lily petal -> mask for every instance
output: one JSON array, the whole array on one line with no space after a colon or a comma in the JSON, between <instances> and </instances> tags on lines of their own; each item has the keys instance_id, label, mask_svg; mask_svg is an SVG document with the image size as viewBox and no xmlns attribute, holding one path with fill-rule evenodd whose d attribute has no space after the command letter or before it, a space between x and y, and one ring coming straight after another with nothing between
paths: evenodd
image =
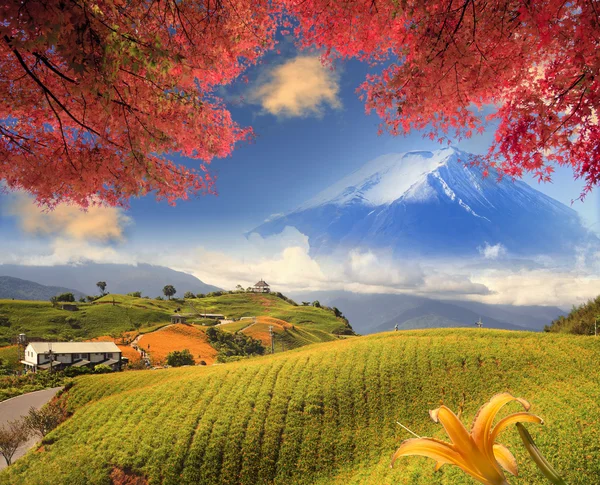
<instances>
[{"instance_id":1,"label":"lily petal","mask_svg":"<svg viewBox=\"0 0 600 485\"><path fill-rule=\"evenodd\" d=\"M430 415L435 422L440 422L446 431L455 448L473 468L478 470L480 474L494 480L501 482L504 477L495 462L488 459L483 449L479 449L460 420L450 409L445 406L439 408L430 412Z\"/></svg>"},{"instance_id":2,"label":"lily petal","mask_svg":"<svg viewBox=\"0 0 600 485\"><path fill-rule=\"evenodd\" d=\"M504 446L500 444L493 444L493 450L495 458L500 465L508 472L515 476L518 474L517 464L516 460L510 451Z\"/></svg>"},{"instance_id":3,"label":"lily petal","mask_svg":"<svg viewBox=\"0 0 600 485\"><path fill-rule=\"evenodd\" d=\"M455 447L447 443L431 438L418 438L405 440L392 457L392 466L396 459L402 456L416 455L428 457L436 460L436 470L445 464L452 464L460 468L474 478L485 484L493 485L493 483L488 481L480 472L469 463L467 463L461 454L456 451Z\"/></svg>"},{"instance_id":4,"label":"lily petal","mask_svg":"<svg viewBox=\"0 0 600 485\"><path fill-rule=\"evenodd\" d=\"M493 430L490 438L490 442L494 443L501 432L507 427L518 422L530 422L534 423L543 424L542 418L532 414L523 412L512 414L500 420L496 425Z\"/></svg>"},{"instance_id":5,"label":"lily petal","mask_svg":"<svg viewBox=\"0 0 600 485\"><path fill-rule=\"evenodd\" d=\"M490 440L491 436L491 431L495 417L503 406L512 401L519 401L527 411L531 405L523 399L514 397L509 393L501 393L492 397L490 401L481 407L475 417L472 428L471 436L480 449L484 451L490 460L494 459L493 448L493 441Z\"/></svg>"}]
</instances>

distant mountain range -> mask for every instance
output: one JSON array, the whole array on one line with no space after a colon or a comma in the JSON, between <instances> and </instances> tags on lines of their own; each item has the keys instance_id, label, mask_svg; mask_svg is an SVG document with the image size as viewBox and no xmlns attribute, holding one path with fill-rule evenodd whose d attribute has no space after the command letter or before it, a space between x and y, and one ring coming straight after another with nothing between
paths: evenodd
<instances>
[{"instance_id":1,"label":"distant mountain range","mask_svg":"<svg viewBox=\"0 0 600 485\"><path fill-rule=\"evenodd\" d=\"M163 287L169 284L174 286L177 291L177 296L182 296L187 290L196 293L206 293L219 290L219 288L205 283L192 275L174 270L167 267L147 264L130 265L120 264L105 264L87 263L75 265L40 266L0 265L0 274L33 282L43 285L59 285L76 289L87 295L94 295L99 293L95 283L104 280L107 284L106 292L124 294L136 291L141 291L143 295L153 297L161 295Z\"/></svg>"},{"instance_id":2,"label":"distant mountain range","mask_svg":"<svg viewBox=\"0 0 600 485\"><path fill-rule=\"evenodd\" d=\"M485 328L495 328L515 330L527 330L540 331L554 319L566 313L557 307L547 306L527 306L493 305L464 301L441 301L405 294L361 294L341 291L293 293L291 295L297 302L318 300L321 304L338 307L349 320L355 331L361 334L367 334L393 330L396 323L400 329L448 327L475 327L475 322L481 318Z\"/></svg>"},{"instance_id":3,"label":"distant mountain range","mask_svg":"<svg viewBox=\"0 0 600 485\"><path fill-rule=\"evenodd\" d=\"M48 300L52 297L64 293L71 292L74 296L77 299L85 295L79 291L64 287L42 285L34 282L17 278L6 276L0 276L0 299L31 300Z\"/></svg>"},{"instance_id":4,"label":"distant mountain range","mask_svg":"<svg viewBox=\"0 0 600 485\"><path fill-rule=\"evenodd\" d=\"M279 233L287 226L292 226L309 237L311 254L327 254L339 249L369 248L390 248L398 256L463 256L478 253L478 248L499 243L509 252L516 255L543 254L561 254L583 244L600 242L597 237L585 228L574 210L534 189L525 183L505 178L499 181L493 170L488 177L483 177L481 167L466 165L472 155L453 148L447 148L434 151L416 151L379 157L331 186L290 213L271 220L252 230L264 237Z\"/></svg>"}]
</instances>

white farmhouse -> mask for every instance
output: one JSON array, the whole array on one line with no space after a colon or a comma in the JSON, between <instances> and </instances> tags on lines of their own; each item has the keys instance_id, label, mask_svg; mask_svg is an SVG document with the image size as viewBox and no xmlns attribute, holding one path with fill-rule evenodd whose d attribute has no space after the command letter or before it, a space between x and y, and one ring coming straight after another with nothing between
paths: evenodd
<instances>
[{"instance_id":1,"label":"white farmhouse","mask_svg":"<svg viewBox=\"0 0 600 485\"><path fill-rule=\"evenodd\" d=\"M32 371L53 369L57 370L72 366L78 367L88 366L93 367L100 364L108 365L115 370L120 370L122 363L122 352L115 343L111 342L30 342L25 349L24 358L21 363L25 365L26 369Z\"/></svg>"}]
</instances>

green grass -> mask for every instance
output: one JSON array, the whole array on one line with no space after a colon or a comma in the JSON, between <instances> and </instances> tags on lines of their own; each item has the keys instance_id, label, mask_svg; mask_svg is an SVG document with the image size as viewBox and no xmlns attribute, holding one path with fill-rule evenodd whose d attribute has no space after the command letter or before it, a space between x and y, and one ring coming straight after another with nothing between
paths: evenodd
<instances>
[{"instance_id":1,"label":"green grass","mask_svg":"<svg viewBox=\"0 0 600 485\"><path fill-rule=\"evenodd\" d=\"M63 310L58 307L54 308L49 302L0 300L0 314L9 317L10 327L0 327L0 345L6 345L10 342L10 338L22 333L37 337L56 339L66 339L89 338L126 331L132 329L132 322L137 321L141 322L144 327L163 322L169 322L172 311L168 310L167 305L156 305L151 301L115 295L115 305L112 305L112 295L92 303L78 303L79 310L74 312Z\"/></svg>"},{"instance_id":2,"label":"green grass","mask_svg":"<svg viewBox=\"0 0 600 485\"><path fill-rule=\"evenodd\" d=\"M66 395L74 416L46 437L43 451L32 451L0 475L0 484L110 484L109 474L115 466L145 476L151 484L334 484L475 485L474 481L449 464L435 474L433 461L422 457L404 457L390 470L390 455L408 435L395 422L399 421L421 435L448 440L441 426L430 421L427 411L444 403L455 411L464 403L463 422L470 423L476 410L494 394L505 390L531 401L533 412L544 418L546 426L527 425L540 449L571 485L600 484L600 378L597 367L600 339L570 335L466 329L446 329L387 333L318 344L284 353L224 365L79 377ZM511 485L543 485L547 483L524 451L515 429L506 431L499 440L515 453L520 469L519 478L508 478ZM506 413L518 410L515 404Z\"/></svg>"}]
</instances>

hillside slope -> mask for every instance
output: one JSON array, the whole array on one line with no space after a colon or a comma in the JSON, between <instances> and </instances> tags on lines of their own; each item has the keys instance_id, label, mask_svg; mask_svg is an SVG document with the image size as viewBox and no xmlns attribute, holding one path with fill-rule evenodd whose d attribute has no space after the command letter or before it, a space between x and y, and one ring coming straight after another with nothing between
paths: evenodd
<instances>
[{"instance_id":1,"label":"hillside slope","mask_svg":"<svg viewBox=\"0 0 600 485\"><path fill-rule=\"evenodd\" d=\"M25 280L8 276L0 276L0 299L36 300L49 300L52 296L56 296L63 293L72 292L76 300L85 295L79 291L68 288L55 286L47 286L36 283L32 281Z\"/></svg>"},{"instance_id":2,"label":"hillside slope","mask_svg":"<svg viewBox=\"0 0 600 485\"><path fill-rule=\"evenodd\" d=\"M285 321L298 329L281 337L281 341L285 340L287 349L315 342L331 340L346 328L345 323L325 308L317 308L310 306L295 306L281 298L270 294L234 293L197 299L175 300L160 300L130 297L125 295L108 295L91 303L77 303L78 311L68 311L53 307L49 302L34 301L0 300L0 322L6 322L0 325L0 346L8 345L12 338L20 333L51 340L89 339L133 330L135 322L140 323L143 331L161 324L169 323L174 312L191 313L219 313L233 319L244 317L270 317Z\"/></svg>"},{"instance_id":3,"label":"hillside slope","mask_svg":"<svg viewBox=\"0 0 600 485\"><path fill-rule=\"evenodd\" d=\"M590 300L586 303L573 308L568 315L559 317L550 324L545 330L551 332L556 332L577 334L586 335L593 335L595 331L595 323L597 320L598 332L600 332L600 295L594 299Z\"/></svg>"},{"instance_id":4,"label":"hillside slope","mask_svg":"<svg viewBox=\"0 0 600 485\"><path fill-rule=\"evenodd\" d=\"M0 475L0 484L111 484L110 476L138 475L151 484L337 484L474 485L474 481L452 466L445 466L435 474L433 460L416 457L403 458L390 470L390 457L402 440L411 437L396 424L397 420L422 435L448 440L440 425L433 424L426 412L442 402L457 411L463 405L463 421L469 424L477 408L497 392L508 391L532 401L532 411L545 419L545 427L527 425L541 450L572 485L600 484L600 380L595 357L600 350L600 341L576 336L502 331L457 329L390 333L314 345L285 353L224 365L80 377L66 396L75 415L46 437L43 447L30 453ZM516 455L521 476L510 479L511 485L545 485L547 481L528 458L515 430L509 429L498 439ZM515 404L505 414L519 409Z\"/></svg>"}]
</instances>

